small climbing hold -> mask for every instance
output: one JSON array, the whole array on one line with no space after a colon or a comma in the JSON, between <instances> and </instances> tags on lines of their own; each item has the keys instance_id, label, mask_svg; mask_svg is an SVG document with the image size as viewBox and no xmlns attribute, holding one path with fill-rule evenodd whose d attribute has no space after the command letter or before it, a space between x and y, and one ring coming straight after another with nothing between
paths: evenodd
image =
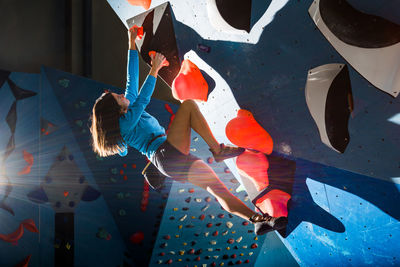
<instances>
[{"instance_id":1,"label":"small climbing hold","mask_svg":"<svg viewBox=\"0 0 400 267\"><path fill-rule=\"evenodd\" d=\"M253 252L249 252L249 256L253 255Z\"/></svg>"},{"instance_id":2,"label":"small climbing hold","mask_svg":"<svg viewBox=\"0 0 400 267\"><path fill-rule=\"evenodd\" d=\"M243 262L247 264L248 262L249 264L249 260L247 259Z\"/></svg>"},{"instance_id":3,"label":"small climbing hold","mask_svg":"<svg viewBox=\"0 0 400 267\"><path fill-rule=\"evenodd\" d=\"M211 202L212 198L208 196L208 197L205 198L206 203L207 202Z\"/></svg>"},{"instance_id":4,"label":"small climbing hold","mask_svg":"<svg viewBox=\"0 0 400 267\"><path fill-rule=\"evenodd\" d=\"M181 256L185 254L185 251L183 250L179 250L179 255L181 255Z\"/></svg>"},{"instance_id":5,"label":"small climbing hold","mask_svg":"<svg viewBox=\"0 0 400 267\"><path fill-rule=\"evenodd\" d=\"M254 249L258 247L259 246L255 243L254 242L251 246L252 249Z\"/></svg>"},{"instance_id":6,"label":"small climbing hold","mask_svg":"<svg viewBox=\"0 0 400 267\"><path fill-rule=\"evenodd\" d=\"M200 255L202 253L202 249L201 248L195 251L195 255Z\"/></svg>"},{"instance_id":7,"label":"small climbing hold","mask_svg":"<svg viewBox=\"0 0 400 267\"><path fill-rule=\"evenodd\" d=\"M181 235L177 234L176 233L175 238L179 238L180 236Z\"/></svg>"},{"instance_id":8,"label":"small climbing hold","mask_svg":"<svg viewBox=\"0 0 400 267\"><path fill-rule=\"evenodd\" d=\"M193 248L187 251L189 252L186 253L190 254L194 254L195 250Z\"/></svg>"},{"instance_id":9,"label":"small climbing hold","mask_svg":"<svg viewBox=\"0 0 400 267\"><path fill-rule=\"evenodd\" d=\"M167 234L168 235L164 235L163 237L166 241L167 240L171 239L171 236Z\"/></svg>"},{"instance_id":10,"label":"small climbing hold","mask_svg":"<svg viewBox=\"0 0 400 267\"><path fill-rule=\"evenodd\" d=\"M178 220L183 221L187 218L187 217L186 213L185 215L184 215Z\"/></svg>"},{"instance_id":11,"label":"small climbing hold","mask_svg":"<svg viewBox=\"0 0 400 267\"><path fill-rule=\"evenodd\" d=\"M136 164L132 164L131 166L134 170L136 168Z\"/></svg>"},{"instance_id":12,"label":"small climbing hold","mask_svg":"<svg viewBox=\"0 0 400 267\"><path fill-rule=\"evenodd\" d=\"M169 251L169 254L174 255L175 255L175 252L173 251Z\"/></svg>"},{"instance_id":13,"label":"small climbing hold","mask_svg":"<svg viewBox=\"0 0 400 267\"><path fill-rule=\"evenodd\" d=\"M229 229L233 227L233 223L229 221L225 223L227 224L226 225Z\"/></svg>"},{"instance_id":14,"label":"small climbing hold","mask_svg":"<svg viewBox=\"0 0 400 267\"><path fill-rule=\"evenodd\" d=\"M190 193L194 193L195 192L194 188L191 188L187 191Z\"/></svg>"},{"instance_id":15,"label":"small climbing hold","mask_svg":"<svg viewBox=\"0 0 400 267\"><path fill-rule=\"evenodd\" d=\"M212 245L216 245L217 242L215 240L211 240L210 243Z\"/></svg>"},{"instance_id":16,"label":"small climbing hold","mask_svg":"<svg viewBox=\"0 0 400 267\"><path fill-rule=\"evenodd\" d=\"M247 249L248 246L247 245L243 245L242 247L243 249Z\"/></svg>"},{"instance_id":17,"label":"small climbing hold","mask_svg":"<svg viewBox=\"0 0 400 267\"><path fill-rule=\"evenodd\" d=\"M191 197L189 197L185 199L185 202L189 203L191 201Z\"/></svg>"},{"instance_id":18,"label":"small climbing hold","mask_svg":"<svg viewBox=\"0 0 400 267\"><path fill-rule=\"evenodd\" d=\"M196 198L194 199L196 203L197 201L198 203L202 202L202 199L200 198Z\"/></svg>"},{"instance_id":19,"label":"small climbing hold","mask_svg":"<svg viewBox=\"0 0 400 267\"><path fill-rule=\"evenodd\" d=\"M185 190L186 189L178 189L178 193L183 193Z\"/></svg>"},{"instance_id":20,"label":"small climbing hold","mask_svg":"<svg viewBox=\"0 0 400 267\"><path fill-rule=\"evenodd\" d=\"M200 261L200 256L199 256L195 258L195 261Z\"/></svg>"},{"instance_id":21,"label":"small climbing hold","mask_svg":"<svg viewBox=\"0 0 400 267\"><path fill-rule=\"evenodd\" d=\"M216 218L215 217L215 216L211 214L208 216L212 219Z\"/></svg>"},{"instance_id":22,"label":"small climbing hold","mask_svg":"<svg viewBox=\"0 0 400 267\"><path fill-rule=\"evenodd\" d=\"M224 236L228 234L228 230L227 230L223 232L222 233L223 237Z\"/></svg>"},{"instance_id":23,"label":"small climbing hold","mask_svg":"<svg viewBox=\"0 0 400 267\"><path fill-rule=\"evenodd\" d=\"M171 259L170 259L165 263L170 264L172 264L173 260Z\"/></svg>"},{"instance_id":24,"label":"small climbing hold","mask_svg":"<svg viewBox=\"0 0 400 267\"><path fill-rule=\"evenodd\" d=\"M212 235L215 236L216 236L220 233L218 231L214 231Z\"/></svg>"},{"instance_id":25,"label":"small climbing hold","mask_svg":"<svg viewBox=\"0 0 400 267\"><path fill-rule=\"evenodd\" d=\"M180 225L179 224L178 229L182 229L183 227L184 226Z\"/></svg>"},{"instance_id":26,"label":"small climbing hold","mask_svg":"<svg viewBox=\"0 0 400 267\"><path fill-rule=\"evenodd\" d=\"M231 173L230 169L227 167L225 167L224 170L225 173ZM231 180L233 180L232 178Z\"/></svg>"},{"instance_id":27,"label":"small climbing hold","mask_svg":"<svg viewBox=\"0 0 400 267\"><path fill-rule=\"evenodd\" d=\"M130 236L130 242L134 244L138 244L142 242L144 238L144 233L140 231L139 231L135 233Z\"/></svg>"},{"instance_id":28,"label":"small climbing hold","mask_svg":"<svg viewBox=\"0 0 400 267\"><path fill-rule=\"evenodd\" d=\"M165 252L161 252L160 254L159 252L159 256L164 256L165 254Z\"/></svg>"},{"instance_id":29,"label":"small climbing hold","mask_svg":"<svg viewBox=\"0 0 400 267\"><path fill-rule=\"evenodd\" d=\"M197 151L196 148L190 148L191 153L192 152L196 152Z\"/></svg>"},{"instance_id":30,"label":"small climbing hold","mask_svg":"<svg viewBox=\"0 0 400 267\"><path fill-rule=\"evenodd\" d=\"M201 210L203 212L207 210L210 206L209 204L205 205Z\"/></svg>"},{"instance_id":31,"label":"small climbing hold","mask_svg":"<svg viewBox=\"0 0 400 267\"><path fill-rule=\"evenodd\" d=\"M214 159L212 157L208 157L207 160L208 163L211 164L213 163Z\"/></svg>"},{"instance_id":32,"label":"small climbing hold","mask_svg":"<svg viewBox=\"0 0 400 267\"><path fill-rule=\"evenodd\" d=\"M242 225L246 226L250 223L248 221L244 221L243 220Z\"/></svg>"},{"instance_id":33,"label":"small climbing hold","mask_svg":"<svg viewBox=\"0 0 400 267\"><path fill-rule=\"evenodd\" d=\"M205 215L203 214L202 213L199 217L200 220L204 220L205 219Z\"/></svg>"},{"instance_id":34,"label":"small climbing hold","mask_svg":"<svg viewBox=\"0 0 400 267\"><path fill-rule=\"evenodd\" d=\"M197 47L198 49L204 52L209 53L211 49L210 47L202 44L198 44Z\"/></svg>"},{"instance_id":35,"label":"small climbing hold","mask_svg":"<svg viewBox=\"0 0 400 267\"><path fill-rule=\"evenodd\" d=\"M204 235L206 237L208 237L209 233L210 232L205 232Z\"/></svg>"},{"instance_id":36,"label":"small climbing hold","mask_svg":"<svg viewBox=\"0 0 400 267\"><path fill-rule=\"evenodd\" d=\"M237 241L235 242L240 243L242 240L242 236L241 236L235 240Z\"/></svg>"},{"instance_id":37,"label":"small climbing hold","mask_svg":"<svg viewBox=\"0 0 400 267\"><path fill-rule=\"evenodd\" d=\"M160 248L164 248L168 246L168 244L166 243L162 243L160 246Z\"/></svg>"},{"instance_id":38,"label":"small climbing hold","mask_svg":"<svg viewBox=\"0 0 400 267\"><path fill-rule=\"evenodd\" d=\"M189 224L184 227L188 228L192 228L196 227L192 224Z\"/></svg>"},{"instance_id":39,"label":"small climbing hold","mask_svg":"<svg viewBox=\"0 0 400 267\"><path fill-rule=\"evenodd\" d=\"M65 88L67 88L69 86L69 82L70 82L68 79L64 78L63 79L59 79L58 82L59 85Z\"/></svg>"},{"instance_id":40,"label":"small climbing hold","mask_svg":"<svg viewBox=\"0 0 400 267\"><path fill-rule=\"evenodd\" d=\"M182 210L185 211L186 211L190 209L187 207L182 207Z\"/></svg>"},{"instance_id":41,"label":"small climbing hold","mask_svg":"<svg viewBox=\"0 0 400 267\"><path fill-rule=\"evenodd\" d=\"M194 246L198 243L195 241L191 241L191 245Z\"/></svg>"},{"instance_id":42,"label":"small climbing hold","mask_svg":"<svg viewBox=\"0 0 400 267\"><path fill-rule=\"evenodd\" d=\"M209 228L213 226L213 224L211 223L207 223L206 227L207 226Z\"/></svg>"},{"instance_id":43,"label":"small climbing hold","mask_svg":"<svg viewBox=\"0 0 400 267\"><path fill-rule=\"evenodd\" d=\"M220 213L222 214L218 214L218 218L224 218L224 214Z\"/></svg>"},{"instance_id":44,"label":"small climbing hold","mask_svg":"<svg viewBox=\"0 0 400 267\"><path fill-rule=\"evenodd\" d=\"M232 244L234 243L234 239L232 238L231 238L227 240L227 243Z\"/></svg>"},{"instance_id":45,"label":"small climbing hold","mask_svg":"<svg viewBox=\"0 0 400 267\"><path fill-rule=\"evenodd\" d=\"M196 142L200 139L198 137L194 137L193 140L194 141Z\"/></svg>"}]
</instances>

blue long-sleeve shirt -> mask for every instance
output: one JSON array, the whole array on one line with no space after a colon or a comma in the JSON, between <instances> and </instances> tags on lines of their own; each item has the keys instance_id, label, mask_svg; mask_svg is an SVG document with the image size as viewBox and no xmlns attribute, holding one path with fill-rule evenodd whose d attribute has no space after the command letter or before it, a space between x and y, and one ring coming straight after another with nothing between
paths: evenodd
<instances>
[{"instance_id":1,"label":"blue long-sleeve shirt","mask_svg":"<svg viewBox=\"0 0 400 267\"><path fill-rule=\"evenodd\" d=\"M119 152L119 156L126 156L128 151L128 146L132 147L147 156L150 160L158 148L166 139L165 135L156 139L148 145L151 140L156 136L163 134L165 134L165 130L154 117L144 110L150 101L155 86L156 80L155 76L148 75L141 88L140 93L138 93L139 81L139 71L138 52L135 50L128 50L127 77L125 96L130 102L127 113L121 116L119 120L121 135L126 144L125 149Z\"/></svg>"}]
</instances>

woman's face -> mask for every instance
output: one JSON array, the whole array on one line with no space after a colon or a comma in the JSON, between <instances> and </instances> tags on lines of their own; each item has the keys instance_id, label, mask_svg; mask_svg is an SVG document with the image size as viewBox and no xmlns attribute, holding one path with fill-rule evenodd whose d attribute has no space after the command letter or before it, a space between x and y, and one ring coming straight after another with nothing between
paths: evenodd
<instances>
[{"instance_id":1,"label":"woman's face","mask_svg":"<svg viewBox=\"0 0 400 267\"><path fill-rule=\"evenodd\" d=\"M124 94L120 94L112 93L113 96L117 102L121 107L123 113L126 113L128 109L130 102L125 96L124 98Z\"/></svg>"}]
</instances>

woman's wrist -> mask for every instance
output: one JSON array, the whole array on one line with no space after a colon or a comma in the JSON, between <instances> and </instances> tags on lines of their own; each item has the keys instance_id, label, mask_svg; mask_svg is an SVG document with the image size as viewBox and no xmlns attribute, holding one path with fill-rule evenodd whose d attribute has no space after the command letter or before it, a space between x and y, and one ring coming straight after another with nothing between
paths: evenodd
<instances>
[{"instance_id":1,"label":"woman's wrist","mask_svg":"<svg viewBox=\"0 0 400 267\"><path fill-rule=\"evenodd\" d=\"M129 50L136 50L136 48L135 41L130 41L129 44Z\"/></svg>"},{"instance_id":2,"label":"woman's wrist","mask_svg":"<svg viewBox=\"0 0 400 267\"><path fill-rule=\"evenodd\" d=\"M154 76L156 79L158 74L158 69L152 67L149 73L149 75Z\"/></svg>"}]
</instances>

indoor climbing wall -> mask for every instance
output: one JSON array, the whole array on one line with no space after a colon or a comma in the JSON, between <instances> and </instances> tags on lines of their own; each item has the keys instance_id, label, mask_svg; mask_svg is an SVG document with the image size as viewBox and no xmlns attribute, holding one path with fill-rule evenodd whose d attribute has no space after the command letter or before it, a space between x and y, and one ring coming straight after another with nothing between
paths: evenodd
<instances>
[{"instance_id":1,"label":"indoor climbing wall","mask_svg":"<svg viewBox=\"0 0 400 267\"><path fill-rule=\"evenodd\" d=\"M143 37L135 43L143 60L150 64L149 51L158 51L166 55L170 65L159 72L160 79L171 88L172 95L178 100L195 99L218 141L245 147L247 152L236 158L216 163L202 138L192 131L191 152L208 163L231 191L254 210L276 216L288 216L287 229L256 237L249 222L225 212L209 193L190 184L169 181L158 193L152 189L140 173L147 162L143 155L131 149L126 157L97 158L90 146L89 118L93 104L105 89L121 94L124 90L47 67L42 67L40 75L0 71L0 266L223 266L227 265L264 266L395 266L399 265L400 215L400 140L398 135L400 123L400 65L400 5L399 1L347 0L290 1L286 0L170 0L107 0L127 29L134 25L143 27ZM146 110L158 119L166 129L179 106L153 98Z\"/></svg>"},{"instance_id":2,"label":"indoor climbing wall","mask_svg":"<svg viewBox=\"0 0 400 267\"><path fill-rule=\"evenodd\" d=\"M127 28L136 25L144 27L144 38L136 43L145 62L149 50L159 51L176 63L159 74L171 88L173 96L179 100L196 99L217 140L248 148L244 155L224 162L229 174L222 171L216 173L222 177L227 175L238 182L235 187L243 192L248 204L260 211L276 215L288 215L289 224L286 230L278 234L281 244L280 250L291 254L298 265L360 265L367 264L398 265L398 210L394 204L398 199L398 183L400 172L400 142L398 135L400 103L397 97L400 88L399 47L400 22L399 3L395 1L290 1L281 0L263 1L171 1L153 0L145 7L128 1L108 0L110 5ZM193 265L190 261L215 265L238 264L250 259L247 249L251 244L230 244L225 219L216 217L218 212L208 211L220 222L202 222L202 204L205 197L198 199L199 203L185 204L186 214L182 208L183 200L191 201L189 187L178 183L174 198L170 195L157 246L152 258L153 264L162 263ZM197 248L197 243L182 241L183 231L202 238L202 251ZM208 236L222 226L226 234L212 243ZM181 227L167 235L161 233L166 224ZM207 161L209 155L200 153L194 141L193 153ZM260 255L255 264L267 266L269 259ZM216 255L235 255L239 258L212 258ZM192 221L200 223L198 229L191 226ZM197 206L197 213L188 212ZM227 251L236 246L237 252ZM217 254L216 248L226 252ZM244 234L242 242L248 240Z\"/></svg>"}]
</instances>

